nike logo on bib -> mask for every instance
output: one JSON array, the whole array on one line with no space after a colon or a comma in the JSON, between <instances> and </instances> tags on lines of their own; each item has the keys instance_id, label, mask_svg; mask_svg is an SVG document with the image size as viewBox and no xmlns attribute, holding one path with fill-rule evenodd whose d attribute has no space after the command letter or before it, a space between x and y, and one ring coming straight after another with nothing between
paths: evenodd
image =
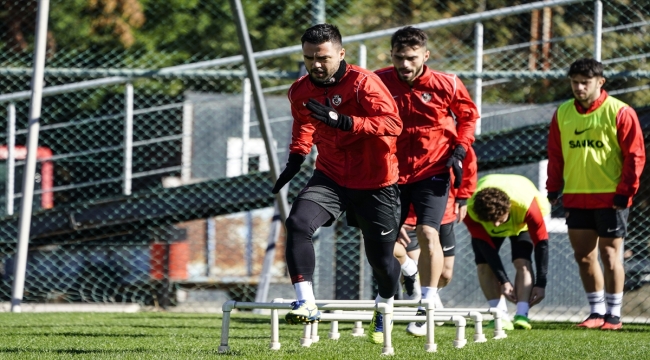
<instances>
[{"instance_id":1,"label":"nike logo on bib","mask_svg":"<svg viewBox=\"0 0 650 360\"><path fill-rule=\"evenodd\" d=\"M498 231L497 233L496 229L492 229L494 230L490 231L494 234L499 234L503 233L507 231L507 229L505 229L501 231Z\"/></svg>"},{"instance_id":2,"label":"nike logo on bib","mask_svg":"<svg viewBox=\"0 0 650 360\"><path fill-rule=\"evenodd\" d=\"M392 232L394 229L390 229L392 230L386 232L384 231L381 232L382 237L384 235L386 235Z\"/></svg>"},{"instance_id":3,"label":"nike logo on bib","mask_svg":"<svg viewBox=\"0 0 650 360\"><path fill-rule=\"evenodd\" d=\"M591 129L591 127L580 131L579 132L576 128L574 131L574 134L577 135L579 135Z\"/></svg>"}]
</instances>

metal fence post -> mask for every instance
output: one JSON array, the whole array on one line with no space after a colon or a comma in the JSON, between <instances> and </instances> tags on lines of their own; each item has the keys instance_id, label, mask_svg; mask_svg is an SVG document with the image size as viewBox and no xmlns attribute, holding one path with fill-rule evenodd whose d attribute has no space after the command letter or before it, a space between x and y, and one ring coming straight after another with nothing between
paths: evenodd
<instances>
[{"instance_id":1,"label":"metal fence post","mask_svg":"<svg viewBox=\"0 0 650 360\"><path fill-rule=\"evenodd\" d=\"M601 62L602 52L602 30L603 10L603 6L602 1L596 0L594 3L595 7L594 14L594 59Z\"/></svg>"},{"instance_id":2,"label":"metal fence post","mask_svg":"<svg viewBox=\"0 0 650 360\"><path fill-rule=\"evenodd\" d=\"M49 0L39 0L36 24L36 34L34 52L33 74L31 84L31 94L26 161L23 176L23 195L21 203L21 211L19 223L17 252L15 257L14 280L12 288L11 312L21 312L21 303L23 299L31 221L33 201L35 176L42 103L47 33L49 10Z\"/></svg>"},{"instance_id":3,"label":"metal fence post","mask_svg":"<svg viewBox=\"0 0 650 360\"><path fill-rule=\"evenodd\" d=\"M326 19L326 5L325 0L312 0L312 25L315 25L325 23Z\"/></svg>"},{"instance_id":4,"label":"metal fence post","mask_svg":"<svg viewBox=\"0 0 650 360\"><path fill-rule=\"evenodd\" d=\"M16 123L15 104L10 102L7 109L8 115L7 122L7 157L6 161L7 165L6 192L6 215L13 215L14 211L14 197L15 175L15 135L16 131L15 129Z\"/></svg>"},{"instance_id":5,"label":"metal fence post","mask_svg":"<svg viewBox=\"0 0 650 360\"><path fill-rule=\"evenodd\" d=\"M475 25L475 71L480 74L483 70L483 24L478 21ZM474 84L474 101L477 107L480 116L482 112L482 91L483 81L481 77L476 77ZM481 117L477 121L475 131L475 135L481 135Z\"/></svg>"},{"instance_id":6,"label":"metal fence post","mask_svg":"<svg viewBox=\"0 0 650 360\"><path fill-rule=\"evenodd\" d=\"M363 68L367 68L367 48L365 44L361 43L359 46L359 66Z\"/></svg>"},{"instance_id":7,"label":"metal fence post","mask_svg":"<svg viewBox=\"0 0 650 360\"><path fill-rule=\"evenodd\" d=\"M127 83L125 89L125 112L124 135L124 159L123 182L123 195L131 195L132 187L132 175L133 129L133 119L134 101L133 84Z\"/></svg>"},{"instance_id":8,"label":"metal fence post","mask_svg":"<svg viewBox=\"0 0 650 360\"><path fill-rule=\"evenodd\" d=\"M246 22L241 2L238 0L229 0L233 17L236 24L238 37L243 54L248 75L252 82L252 89L256 107L256 112L260 126L260 130L264 139L266 149L268 156L271 176L273 181L277 180L280 174L280 167L271 127L269 122L268 115L255 60ZM279 202L283 223L289 215L290 208L287 200L288 186L286 186L277 194L276 199Z\"/></svg>"},{"instance_id":9,"label":"metal fence post","mask_svg":"<svg viewBox=\"0 0 650 360\"><path fill-rule=\"evenodd\" d=\"M190 182L191 177L192 155L193 118L193 103L189 101L185 101L183 104L182 143L181 178L182 185Z\"/></svg>"},{"instance_id":10,"label":"metal fence post","mask_svg":"<svg viewBox=\"0 0 650 360\"><path fill-rule=\"evenodd\" d=\"M248 146L250 135L250 119L251 97L251 86L249 78L244 78L243 83L243 88L242 92L243 98L242 133L242 155L241 174L247 174L249 170L248 167Z\"/></svg>"}]
</instances>

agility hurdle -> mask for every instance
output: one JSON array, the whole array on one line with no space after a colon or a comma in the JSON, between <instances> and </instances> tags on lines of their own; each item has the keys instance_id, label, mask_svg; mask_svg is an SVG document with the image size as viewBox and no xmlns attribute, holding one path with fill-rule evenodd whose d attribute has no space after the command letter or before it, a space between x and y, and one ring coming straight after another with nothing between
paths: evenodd
<instances>
[{"instance_id":1,"label":"agility hurdle","mask_svg":"<svg viewBox=\"0 0 650 360\"><path fill-rule=\"evenodd\" d=\"M270 349L275 350L280 349L279 334L279 321L278 310L291 310L292 307L290 303L268 303L228 301L222 305L223 314L221 340L218 350L220 354L231 350L228 344L229 338L230 317L233 309L271 309L271 325L272 331L271 338ZM376 305L374 303L359 303L337 304L317 303L320 310L377 310L384 315L384 342L382 350L382 355L390 355L394 354L394 349L392 345L391 337L393 317L393 306L382 303ZM311 345L312 339L311 333L312 325L305 326L303 335L304 343L301 341L304 347ZM433 331L427 333L427 340L433 342ZM432 350L426 351L436 351L434 343ZM433 303L429 306L433 307Z\"/></svg>"},{"instance_id":2,"label":"agility hurdle","mask_svg":"<svg viewBox=\"0 0 650 360\"><path fill-rule=\"evenodd\" d=\"M473 338L474 342L481 343L487 341L482 328L483 314L487 314L492 315L495 321L495 325L493 337L496 340L508 337L502 327L500 311L495 308L442 308L440 309L435 309L434 321L454 322L457 328L457 335L454 341L454 346L459 348L458 344L462 343L465 335L459 336L460 326L464 335L465 322L449 316L457 315L469 318L474 321L474 334ZM421 306L426 307L427 301L399 300L394 301L394 315L406 312L414 312L418 309L412 308L406 308L406 306ZM317 301L316 304L321 310L321 304L334 304L365 303L374 304L374 300L322 300L321 302ZM331 321L329 338L335 340L339 338L338 329L338 320L321 317L321 321ZM355 325L352 331L352 336L364 336L364 329L360 320L368 320L364 318L360 318L355 321ZM312 342L317 342L319 338L317 334L317 323L311 331L312 337ZM275 298L272 302L290 303L296 300L290 299ZM418 316L415 320L408 321L423 321L422 316ZM394 317L394 322L402 322L402 316L398 319ZM301 344L306 342L303 336ZM346 318L347 321L355 319L352 318ZM432 339L431 343L435 343Z\"/></svg>"}]
</instances>

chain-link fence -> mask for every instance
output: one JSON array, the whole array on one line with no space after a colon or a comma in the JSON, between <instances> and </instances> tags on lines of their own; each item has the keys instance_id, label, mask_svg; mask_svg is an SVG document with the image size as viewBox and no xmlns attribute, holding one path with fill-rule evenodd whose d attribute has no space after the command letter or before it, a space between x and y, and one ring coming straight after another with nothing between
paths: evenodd
<instances>
[{"instance_id":1,"label":"chain-link fence","mask_svg":"<svg viewBox=\"0 0 650 360\"><path fill-rule=\"evenodd\" d=\"M34 205L25 290L25 302L137 303L143 306L186 311L217 311L226 299L251 300L259 296L264 272L271 280L266 298L293 296L284 261L284 234L282 228L275 248L273 200L268 161L260 126L251 102L232 13L227 1L51 0L47 61ZM571 0L530 1L474 0L455 1L349 0L338 1L244 0L243 4L280 163L286 160L292 120L285 92L300 72L299 38L308 26L325 20L340 26L348 61L374 70L390 64L389 47L390 29L411 24L426 29L430 37L430 67L460 75L482 110L480 133L475 144L481 172L505 172L523 174L544 188L547 127L557 103L572 96L565 73L571 61L599 53L607 69L606 90L636 108L647 135L650 130L649 49L650 2L638 0L589 1ZM4 211L0 221L0 299L7 301L11 295L26 142L36 1L0 0L1 55L2 113L8 124L0 149ZM369 266L365 263L359 232L340 221L316 235L317 267L314 286L317 298L366 299L373 295ZM551 246L548 295L534 317L552 319L585 315L587 306L559 208L550 222ZM624 316L642 322L649 318L650 271L647 170L630 216L630 234L626 242L626 292ZM463 224L456 227L458 245L454 281L440 293L447 306L485 304L477 281L469 239ZM311 164L291 184L290 201L311 174ZM273 261L265 268L267 254Z\"/></svg>"}]
</instances>

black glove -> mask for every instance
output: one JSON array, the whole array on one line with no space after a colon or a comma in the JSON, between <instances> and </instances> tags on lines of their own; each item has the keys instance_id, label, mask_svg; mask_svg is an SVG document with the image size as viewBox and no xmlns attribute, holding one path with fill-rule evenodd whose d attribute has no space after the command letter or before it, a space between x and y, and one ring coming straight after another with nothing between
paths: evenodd
<instances>
[{"instance_id":1,"label":"black glove","mask_svg":"<svg viewBox=\"0 0 650 360\"><path fill-rule=\"evenodd\" d=\"M462 182L462 176L463 172L462 163L466 155L466 151L461 145L457 145L454 150L453 154L448 160L445 167L449 168L451 167L455 178L453 185L455 189L459 188Z\"/></svg>"},{"instance_id":2,"label":"black glove","mask_svg":"<svg viewBox=\"0 0 650 360\"><path fill-rule=\"evenodd\" d=\"M468 205L467 204L467 199L463 199L457 198L455 199L455 203L459 204L460 207Z\"/></svg>"},{"instance_id":3,"label":"black glove","mask_svg":"<svg viewBox=\"0 0 650 360\"><path fill-rule=\"evenodd\" d=\"M323 122L330 127L337 128L344 131L351 131L353 123L351 117L339 113L333 108L330 105L329 99L327 97L325 106L314 99L310 98L306 106L312 112L311 117Z\"/></svg>"},{"instance_id":4,"label":"black glove","mask_svg":"<svg viewBox=\"0 0 650 360\"><path fill-rule=\"evenodd\" d=\"M559 192L548 192L547 195L547 199L552 203L558 199L559 197Z\"/></svg>"},{"instance_id":5,"label":"black glove","mask_svg":"<svg viewBox=\"0 0 650 360\"><path fill-rule=\"evenodd\" d=\"M617 194L616 193L613 199L613 204L618 207L625 208L629 207L628 206L628 199L630 198L626 197L628 196Z\"/></svg>"},{"instance_id":6,"label":"black glove","mask_svg":"<svg viewBox=\"0 0 650 360\"><path fill-rule=\"evenodd\" d=\"M301 164L302 164L307 156L295 153L290 153L289 156L288 161L284 170L279 176L272 190L272 194L277 194L283 186L287 183L299 172Z\"/></svg>"}]
</instances>

